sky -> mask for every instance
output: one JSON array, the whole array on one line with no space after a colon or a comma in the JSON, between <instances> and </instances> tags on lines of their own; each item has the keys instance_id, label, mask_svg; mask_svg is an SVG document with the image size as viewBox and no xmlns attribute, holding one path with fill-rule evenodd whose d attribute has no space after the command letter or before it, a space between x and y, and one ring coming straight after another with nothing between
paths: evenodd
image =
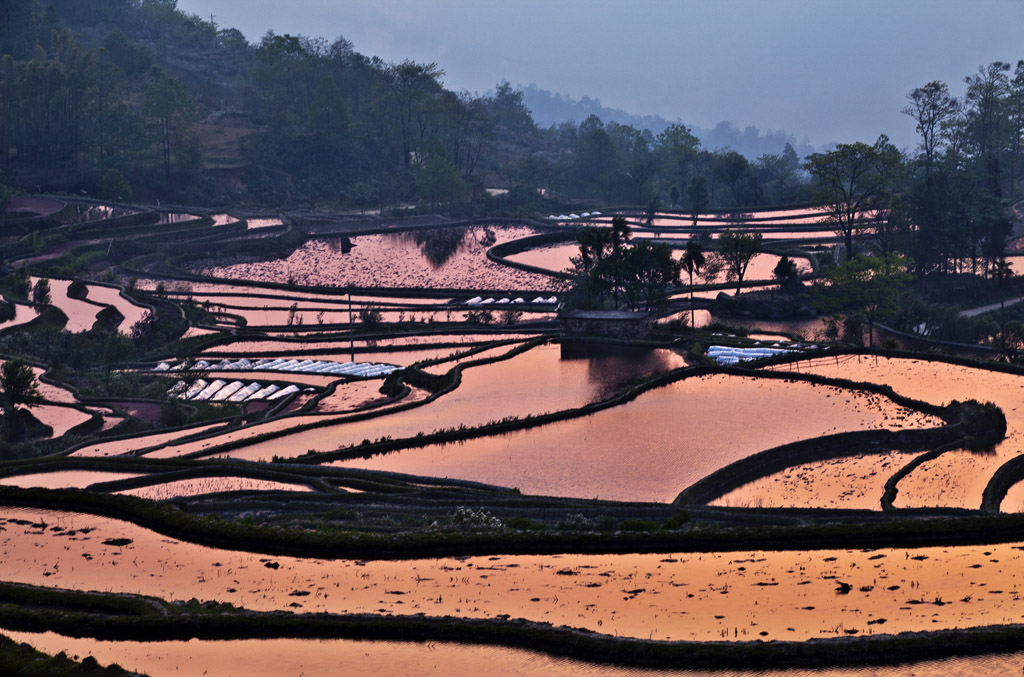
<instances>
[{"instance_id":1,"label":"sky","mask_svg":"<svg viewBox=\"0 0 1024 677\"><path fill-rule=\"evenodd\" d=\"M444 71L447 88L484 94L504 80L521 87L530 84L575 98L587 96L634 114L652 114L708 128L723 120L787 132L818 145L859 141L872 142L883 132L901 147L912 147L917 139L912 121L900 113L909 91L935 79L947 82L955 95L964 92L963 78L989 62L1024 60L1024 0L287 0L178 0L178 8L242 31L250 41L257 41L268 31L351 40L357 52L391 61L436 62Z\"/></svg>"}]
</instances>

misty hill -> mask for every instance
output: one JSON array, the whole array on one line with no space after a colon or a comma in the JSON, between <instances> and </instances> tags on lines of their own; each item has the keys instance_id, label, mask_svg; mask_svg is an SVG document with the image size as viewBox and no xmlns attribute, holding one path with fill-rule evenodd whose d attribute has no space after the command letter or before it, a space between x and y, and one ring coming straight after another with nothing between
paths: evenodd
<instances>
[{"instance_id":1,"label":"misty hill","mask_svg":"<svg viewBox=\"0 0 1024 677\"><path fill-rule=\"evenodd\" d=\"M577 100L567 96L541 89L532 83L525 87L520 87L524 94L523 102L530 111L536 123L543 127L556 126L567 121L579 124L593 114L602 120L649 130L655 134L659 134L674 123L686 124L707 149L713 150L729 148L738 152L752 161L766 154L777 155L782 154L788 142L801 158L818 151L806 138L798 142L794 134L781 131L767 130L763 132L753 125L741 130L729 121L719 122L712 130L688 124L681 120L669 121L658 115L636 115L619 109L604 107L599 100L585 96Z\"/></svg>"}]
</instances>

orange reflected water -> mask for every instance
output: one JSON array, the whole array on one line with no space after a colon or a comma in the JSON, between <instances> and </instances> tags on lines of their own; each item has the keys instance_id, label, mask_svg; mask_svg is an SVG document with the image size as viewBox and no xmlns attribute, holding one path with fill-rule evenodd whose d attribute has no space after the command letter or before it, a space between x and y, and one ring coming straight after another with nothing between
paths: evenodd
<instances>
[{"instance_id":1,"label":"orange reflected water","mask_svg":"<svg viewBox=\"0 0 1024 677\"><path fill-rule=\"evenodd\" d=\"M984 489L996 469L1024 449L1024 377L936 362L917 360L848 356L839 358L823 358L799 363L797 368L801 371L856 380L888 384L898 393L942 405L954 399L992 401L1002 409L1007 419L1007 436L992 453L951 451L921 465L898 483L897 507L946 506L979 509Z\"/></svg>"},{"instance_id":2,"label":"orange reflected water","mask_svg":"<svg viewBox=\"0 0 1024 677\"><path fill-rule=\"evenodd\" d=\"M251 460L269 460L275 455L293 457L309 450L328 451L387 436L398 439L462 425L471 427L513 416L551 412L579 406L605 397L610 389L639 376L669 370L684 364L680 355L668 350L645 351L640 357L620 357L611 355L562 359L563 349L557 344L545 344L503 361L463 370L461 386L426 405L385 417L300 432L228 452L226 456ZM272 422L265 425L269 429L285 429Z\"/></svg>"},{"instance_id":3,"label":"orange reflected water","mask_svg":"<svg viewBox=\"0 0 1024 677\"><path fill-rule=\"evenodd\" d=\"M937 420L897 406L881 396L806 383L721 375L685 379L648 392L629 403L591 415L505 435L470 440L462 443L414 448L365 459L339 461L335 465L441 477L453 477L518 488L525 493L616 500L668 502L693 483L728 464L771 447L828 434L858 430L915 428L936 425Z\"/></svg>"},{"instance_id":4,"label":"orange reflected water","mask_svg":"<svg viewBox=\"0 0 1024 677\"><path fill-rule=\"evenodd\" d=\"M72 470L74 471L61 471L20 475L0 478L0 485L21 487L25 488L34 487L39 487L51 489L70 488L78 488L83 489L94 483L105 482L138 477L140 473L125 473L117 472Z\"/></svg>"},{"instance_id":5,"label":"orange reflected water","mask_svg":"<svg viewBox=\"0 0 1024 677\"><path fill-rule=\"evenodd\" d=\"M479 618L509 616L627 636L710 641L792 639L892 633L1017 623L1024 619L1022 548L1014 544L933 548L786 552L759 551L695 554L502 556L366 562L266 556L184 543L117 520L70 513L5 508L0 540L5 554L0 566L2 580L54 587L154 595L168 600L217 600L256 610L315 612L450 615ZM111 539L131 539L128 545L104 544ZM836 591L843 583L851 587L846 595Z\"/></svg>"},{"instance_id":6,"label":"orange reflected water","mask_svg":"<svg viewBox=\"0 0 1024 677\"><path fill-rule=\"evenodd\" d=\"M303 301L321 303L343 304L347 307L350 295L342 289L337 289L330 293L326 291L306 291L252 286L243 282L233 283L229 280L210 282L144 278L136 279L136 288L153 291L161 282L169 294L193 299L200 303L206 300L217 303L219 298L234 298L242 302L248 301L242 294L251 297L277 302L293 301ZM451 299L441 298L401 297L385 295L351 294L351 300L355 303L406 303L419 305L440 304L446 303Z\"/></svg>"},{"instance_id":7,"label":"orange reflected water","mask_svg":"<svg viewBox=\"0 0 1024 677\"><path fill-rule=\"evenodd\" d=\"M337 676L342 665L348 675L412 675L446 677L457 675L583 677L893 677L911 674L917 677L949 677L953 675L1016 674L1024 658L1024 653L954 658L894 666L840 667L815 669L749 670L662 670L605 665L549 656L521 649L440 642L399 642L348 640L275 639L265 640L204 640L149 642L107 641L66 637L52 633L27 633L1 630L6 636L52 655L64 650L70 657L93 655L103 666L112 663L156 677L167 675L190 677L213 675L220 677L278 677L282 675Z\"/></svg>"},{"instance_id":8,"label":"orange reflected water","mask_svg":"<svg viewBox=\"0 0 1024 677\"><path fill-rule=\"evenodd\" d=\"M916 456L916 453L892 451L880 454L862 454L793 466L735 489L709 504L718 506L859 509L880 510L885 483L891 475Z\"/></svg>"},{"instance_id":9,"label":"orange reflected water","mask_svg":"<svg viewBox=\"0 0 1024 677\"><path fill-rule=\"evenodd\" d=\"M167 432L135 437L129 439L113 440L84 447L72 453L71 456L108 456L117 455L165 443L171 440L190 435L207 432L223 424L213 424L204 426L199 426L186 429L177 429Z\"/></svg>"},{"instance_id":10,"label":"orange reflected water","mask_svg":"<svg viewBox=\"0 0 1024 677\"><path fill-rule=\"evenodd\" d=\"M115 492L119 494L130 495L151 500L161 500L178 497L193 496L217 492L246 491L277 491L312 492L311 488L306 485L231 476L208 477L180 480Z\"/></svg>"},{"instance_id":11,"label":"orange reflected water","mask_svg":"<svg viewBox=\"0 0 1024 677\"><path fill-rule=\"evenodd\" d=\"M374 379L363 381L357 381L346 383L341 383L336 386L334 393L321 399L317 405L316 412L321 413L329 412L336 413L348 411L357 408L369 406L376 402L386 401L388 397L379 392L384 379Z\"/></svg>"},{"instance_id":12,"label":"orange reflected water","mask_svg":"<svg viewBox=\"0 0 1024 677\"><path fill-rule=\"evenodd\" d=\"M1017 513L1024 512L1024 480L1012 486L1005 496L1000 508L1002 512L1013 512Z\"/></svg>"}]
</instances>

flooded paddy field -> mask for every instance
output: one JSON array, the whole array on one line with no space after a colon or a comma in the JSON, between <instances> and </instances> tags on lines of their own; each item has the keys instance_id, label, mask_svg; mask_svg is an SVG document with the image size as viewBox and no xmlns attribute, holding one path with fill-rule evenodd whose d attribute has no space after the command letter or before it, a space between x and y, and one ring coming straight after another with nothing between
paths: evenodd
<instances>
[{"instance_id":1,"label":"flooded paddy field","mask_svg":"<svg viewBox=\"0 0 1024 677\"><path fill-rule=\"evenodd\" d=\"M864 550L752 551L695 554L499 556L385 561L329 560L262 555L189 544L119 520L65 512L7 509L0 540L8 555L0 564L0 576L7 581L52 587L150 595L170 600L224 601L249 610L445 616L472 618L518 618L588 629L602 634L668 640L721 641L823 638L971 627L1018 622L1024 619L1022 549L1021 544Z\"/></svg>"},{"instance_id":2,"label":"flooded paddy field","mask_svg":"<svg viewBox=\"0 0 1024 677\"><path fill-rule=\"evenodd\" d=\"M856 453L845 457L797 465L749 483L712 501L709 505L753 508L770 507L880 510L886 482L894 473L919 454L915 452L890 451L877 454Z\"/></svg>"},{"instance_id":3,"label":"flooded paddy field","mask_svg":"<svg viewBox=\"0 0 1024 677\"><path fill-rule=\"evenodd\" d=\"M76 333L88 331L92 328L96 321L98 313L103 309L102 305L87 302L67 296L72 280L46 279L50 287L51 304L58 308L67 316L68 320L64 328L71 333ZM30 282L34 287L41 278L31 277Z\"/></svg>"},{"instance_id":4,"label":"flooded paddy field","mask_svg":"<svg viewBox=\"0 0 1024 677\"><path fill-rule=\"evenodd\" d=\"M216 423L207 425L176 429L166 432L156 432L135 436L128 439L118 439L88 445L73 452L71 456L90 457L98 457L122 455L153 446L161 445L173 440L193 435L207 433L219 427L224 427L225 423Z\"/></svg>"},{"instance_id":5,"label":"flooded paddy field","mask_svg":"<svg viewBox=\"0 0 1024 677\"><path fill-rule=\"evenodd\" d=\"M305 485L249 478L245 477L224 476L222 477L206 477L165 482L147 486L122 490L114 493L153 500L159 500L224 492L278 491L311 492L311 488Z\"/></svg>"},{"instance_id":6,"label":"flooded paddy field","mask_svg":"<svg viewBox=\"0 0 1024 677\"><path fill-rule=\"evenodd\" d=\"M269 261L196 261L193 272L218 278L261 281L293 280L295 284L322 286L394 287L551 290L551 278L514 269L491 262L484 255L489 246L535 234L535 230L522 226L479 227L475 226L391 234L357 236L352 238L353 247L346 253L338 240L309 240L285 259Z\"/></svg>"},{"instance_id":7,"label":"flooded paddy field","mask_svg":"<svg viewBox=\"0 0 1024 677\"><path fill-rule=\"evenodd\" d=\"M24 488L37 487L53 489L72 488L84 489L92 484L139 477L139 473L80 470L72 470L16 475L0 478L0 485L7 486L15 486Z\"/></svg>"},{"instance_id":8,"label":"flooded paddy field","mask_svg":"<svg viewBox=\"0 0 1024 677\"><path fill-rule=\"evenodd\" d=\"M118 328L119 333L129 334L135 324L147 318L150 314L149 309L138 305L121 295L119 289L100 285L88 285L87 299L105 305L114 306L124 318Z\"/></svg>"},{"instance_id":9,"label":"flooded paddy field","mask_svg":"<svg viewBox=\"0 0 1024 677\"><path fill-rule=\"evenodd\" d=\"M541 674L551 677L893 677L911 675L918 677L943 677L988 674L1014 674L1024 661L1024 653L1015 653L941 659L902 664L858 667L705 670L637 668L600 664L552 656L522 649L446 642L397 642L393 641L292 639L163 641L155 642L109 641L68 637L50 632L37 634L0 629L3 634L52 655L63 651L70 656L94 656L102 666L112 663L156 677L167 675L193 677L214 674L224 677L277 677L284 674L301 674L309 677L335 675L340 664L353 674L388 674L442 677L487 674L496 677Z\"/></svg>"},{"instance_id":10,"label":"flooded paddy field","mask_svg":"<svg viewBox=\"0 0 1024 677\"><path fill-rule=\"evenodd\" d=\"M993 474L999 467L1024 452L1024 377L1012 374L951 364L939 361L861 356L844 356L837 358L821 358L808 362L803 361L791 366L802 372L886 384L902 395L941 404L956 400L976 399L980 402L990 401L999 406L1006 416L1007 426L1006 438L990 452L959 450L949 451L920 465L897 484L899 492L894 503L895 507L953 507L977 509L981 506L982 494Z\"/></svg>"},{"instance_id":11,"label":"flooded paddy field","mask_svg":"<svg viewBox=\"0 0 1024 677\"><path fill-rule=\"evenodd\" d=\"M15 310L14 316L10 319L0 323L0 331L28 323L37 318L39 314L39 310L34 306L28 304L16 303L12 303Z\"/></svg>"},{"instance_id":12,"label":"flooded paddy field","mask_svg":"<svg viewBox=\"0 0 1024 677\"><path fill-rule=\"evenodd\" d=\"M582 406L607 396L608 391L635 377L630 358L597 355L591 359L562 360L562 347L556 344L544 344L501 361L465 369L458 388L421 407L400 411L386 417L347 423L295 433L251 445L227 453L229 457L250 460L269 460L275 456L292 457L310 451L330 451L385 436L400 439L445 429L479 426L508 417L524 417ZM647 364L647 374L670 370L683 364L681 357L670 351L657 351L639 359ZM263 427L268 430L282 429L272 421Z\"/></svg>"},{"instance_id":13,"label":"flooded paddy field","mask_svg":"<svg viewBox=\"0 0 1024 677\"><path fill-rule=\"evenodd\" d=\"M222 541L224 548L195 545L114 518L40 509L0 509L0 580L50 587L153 595L169 601L220 601L255 611L519 619L583 629L603 636L707 643L834 639L1024 623L1020 536L1003 545L767 551L743 541L738 552L677 553L689 539L770 528L794 535L804 525L841 529L895 524L879 502L887 479L919 455L891 448L851 449L845 457L777 469L704 505L672 505L681 491L729 464L777 446L845 432L932 429L943 422L866 392L800 381L720 373L678 380L592 414L526 427L525 417L571 410L604 401L697 360L691 346L742 343L725 327L694 335L666 322L649 345L524 343L554 330L555 322L504 326L498 317L524 297L522 321L551 320L556 304L530 303L535 296L566 298L558 280L487 260L490 247L543 232L539 227L478 225L352 236L309 240L277 261L235 256L197 261L190 272L213 275L205 280L158 280L183 271L129 262L118 274L138 274L137 289L166 292L149 299L159 315L170 303L201 305L217 318L175 317L174 338L132 353L114 374L127 383L123 392L95 387L103 377L56 366L52 373L86 395L84 406L68 388L44 383L34 415L60 435L100 412L106 429L120 421L108 408L138 398L140 419L117 429L137 431L120 439L78 435L40 441L41 450L75 455L73 462L28 461L0 468L0 493L42 496L37 505L57 505L57 489L94 487L88 499L179 512L268 535L279 527L388 545L429 545L398 561L320 558L330 550L305 550L311 557L271 556L234 548L263 548L258 539ZM267 674L336 671L339 664L359 672L637 674L518 650L460 644L287 640L134 644L75 640L51 635L17 635L52 650L91 653L154 673L229 672L242 665L239 655L264 656ZM1023 377L920 360L826 357L780 366L778 370L892 385L897 393L935 404L971 398L994 401L1008 416L1008 437L991 452L948 451L914 469L899 482L895 507L976 509L994 471L1021 452ZM439 360L403 376L406 386L380 393L386 379L206 369L203 379L300 386L290 398L251 405L191 402L165 408L161 400L175 374L148 374L159 361L174 363L187 357L377 362L402 367ZM664 214L635 234L679 246L696 235L732 227L799 244L836 239L818 209L702 215L695 230L686 216ZM68 281L51 281L52 302L69 316L67 330L85 334L105 305L119 309L123 334L152 311L89 279L86 301L67 298ZM751 331L751 341L817 340L823 320L779 322L724 318L699 309L697 327L717 321ZM579 248L571 242L510 255L511 261L563 271ZM389 438L407 446L365 459L305 456ZM1017 668L1017 657L937 662L931 670ZM762 252L751 261L746 281L770 280L780 256ZM248 220L270 252L284 229L281 219ZM525 429L483 437L459 431L505 420ZM456 430L465 441L415 447L416 436ZM1024 511L1024 481L1003 499L1004 511ZM486 553L567 551L585 537L589 554L508 555ZM483 309L495 314L495 323L452 328ZM242 251L230 225L218 242L218 251ZM455 517L475 506L484 525L456 523ZM886 674L873 668L812 674ZM380 325L360 321L366 310L380 312ZM166 224L195 218L183 212L164 216ZM210 340L213 322L230 341ZM452 388L449 371L463 368L457 387ZM36 316L23 304L15 321ZM796 257L800 273L811 272L808 260Z\"/></svg>"},{"instance_id":14,"label":"flooded paddy field","mask_svg":"<svg viewBox=\"0 0 1024 677\"><path fill-rule=\"evenodd\" d=\"M940 423L932 418L900 407L880 396L807 383L720 375L689 378L643 393L633 401L594 414L502 435L398 451L368 458L335 462L339 466L464 479L519 488L523 493L614 500L668 502L693 483L728 464L765 449L823 435L859 430L931 427Z\"/></svg>"},{"instance_id":15,"label":"flooded paddy field","mask_svg":"<svg viewBox=\"0 0 1024 677\"><path fill-rule=\"evenodd\" d=\"M791 241L796 244L817 244L835 241L837 237L834 230L820 229L809 229L801 227L791 227L768 228L756 226L738 228L717 223L714 227L693 229L692 228L667 230L637 226L633 228L632 233L634 237L641 237L655 241L664 241L684 245L688 241L696 236L706 236L715 241L722 230L726 228L748 232L760 232L764 242L776 242Z\"/></svg>"}]
</instances>

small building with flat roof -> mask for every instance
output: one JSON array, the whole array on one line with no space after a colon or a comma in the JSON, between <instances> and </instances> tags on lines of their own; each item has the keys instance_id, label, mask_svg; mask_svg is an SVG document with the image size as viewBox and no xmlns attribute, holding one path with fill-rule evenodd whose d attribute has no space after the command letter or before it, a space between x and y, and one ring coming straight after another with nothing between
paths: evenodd
<instances>
[{"instance_id":1,"label":"small building with flat roof","mask_svg":"<svg viewBox=\"0 0 1024 677\"><path fill-rule=\"evenodd\" d=\"M572 310L559 312L560 329L563 336L593 336L623 339L642 339L650 337L653 331L655 315L650 312L596 310Z\"/></svg>"}]
</instances>

